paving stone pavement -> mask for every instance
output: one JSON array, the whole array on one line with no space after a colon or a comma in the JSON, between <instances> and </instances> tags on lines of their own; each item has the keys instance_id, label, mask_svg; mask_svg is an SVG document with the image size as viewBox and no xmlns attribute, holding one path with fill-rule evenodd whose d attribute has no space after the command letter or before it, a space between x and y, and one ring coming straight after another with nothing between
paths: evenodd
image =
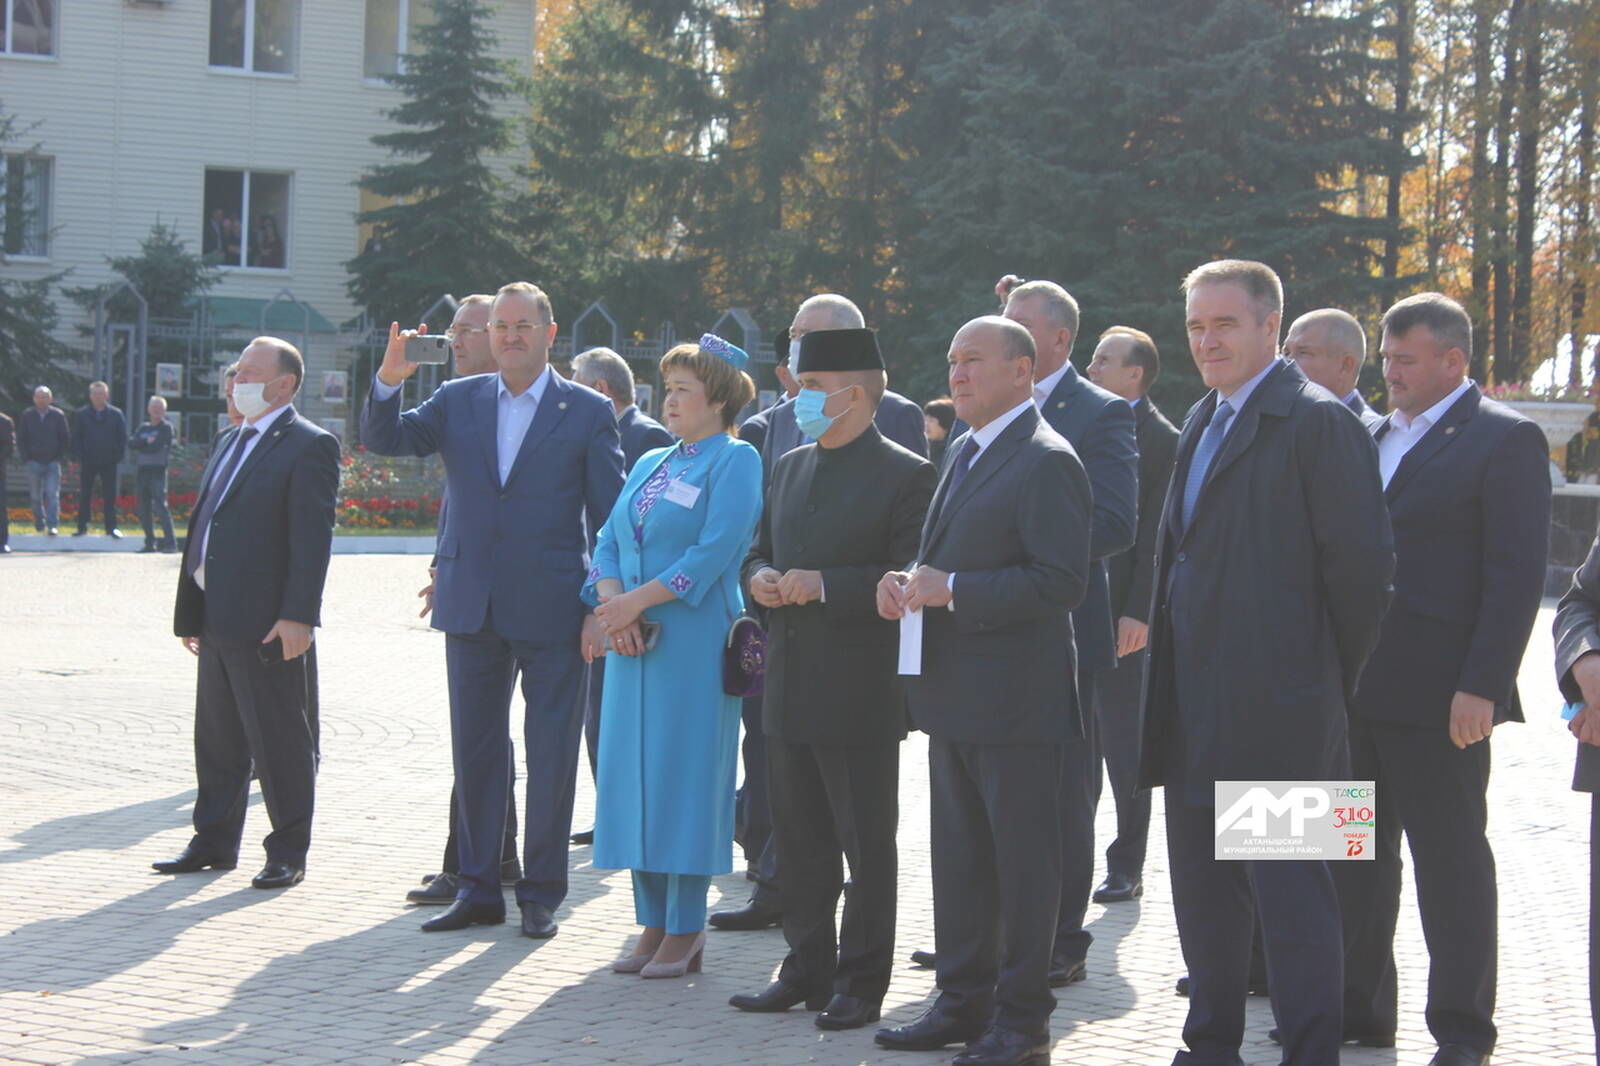
<instances>
[{"instance_id":1,"label":"paving stone pavement","mask_svg":"<svg viewBox=\"0 0 1600 1066\"><path fill-rule=\"evenodd\" d=\"M711 934L704 973L679 981L643 981L608 971L634 933L628 874L592 869L587 848L572 849L572 887L555 940L527 941L510 925L423 936L415 928L430 912L406 907L402 894L438 864L450 783L442 640L415 617L425 561L401 556L336 556L320 643L324 757L307 882L283 893L252 890L266 812L254 801L238 871L174 877L154 875L147 864L182 849L194 793L191 739L194 663L169 634L175 557L17 553L0 560L0 1061L11 1063L123 1062L324 1063L796 1064L945 1063L951 1054L881 1052L866 1033L820 1034L803 1010L779 1016L744 1015L725 1005L729 994L763 988L783 954L781 933ZM1555 717L1547 604L1521 674L1532 723L1496 732L1491 827L1501 875L1500 1066L1580 1066L1593 1063L1586 983L1587 799L1569 791L1573 744ZM1089 980L1059 992L1053 1062L1099 1066L1167 1063L1178 1043L1186 1002L1172 994L1182 968L1172 916L1158 803L1143 902L1093 908ZM903 755L899 956L932 944L925 745L914 735ZM1433 1050L1421 1018L1426 961L1409 880L1399 939L1402 1033L1394 1051L1345 1050L1344 1064L1425 1064ZM885 1007L891 1025L914 1018L931 996L931 974L900 964ZM1260 1066L1278 1062L1267 1003L1251 1000L1245 1061ZM735 874L715 879L712 904L742 902L748 885ZM590 819L593 791L581 776L577 822ZM1102 839L1115 827L1109 797L1099 813Z\"/></svg>"}]
</instances>

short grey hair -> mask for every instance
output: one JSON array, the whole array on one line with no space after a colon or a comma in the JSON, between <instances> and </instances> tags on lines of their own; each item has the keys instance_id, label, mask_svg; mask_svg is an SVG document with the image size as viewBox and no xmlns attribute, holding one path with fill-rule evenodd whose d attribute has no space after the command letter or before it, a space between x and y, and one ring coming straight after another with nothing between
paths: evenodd
<instances>
[{"instance_id":1,"label":"short grey hair","mask_svg":"<svg viewBox=\"0 0 1600 1066\"><path fill-rule=\"evenodd\" d=\"M147 402L147 408L152 405L158 404L165 411L168 406L166 399L162 396L158 394L151 396Z\"/></svg>"},{"instance_id":2,"label":"short grey hair","mask_svg":"<svg viewBox=\"0 0 1600 1066\"><path fill-rule=\"evenodd\" d=\"M1019 300L1038 299L1051 321L1057 328L1067 328L1075 344L1079 330L1080 314L1079 305L1069 292L1057 283L1046 280L1035 280L1022 283L1010 290L1007 299L1007 307Z\"/></svg>"},{"instance_id":3,"label":"short grey hair","mask_svg":"<svg viewBox=\"0 0 1600 1066\"><path fill-rule=\"evenodd\" d=\"M289 374L295 377L295 390L297 393L303 383L305 374L305 365L303 357L298 348L284 339L269 335L254 337L247 348L259 345L272 348L276 352L279 375Z\"/></svg>"},{"instance_id":4,"label":"short grey hair","mask_svg":"<svg viewBox=\"0 0 1600 1066\"><path fill-rule=\"evenodd\" d=\"M574 379L581 384L590 384L596 381L605 381L613 399L632 404L634 395L634 376L626 360L609 347L595 347L586 350L574 358L572 364Z\"/></svg>"},{"instance_id":5,"label":"short grey hair","mask_svg":"<svg viewBox=\"0 0 1600 1066\"><path fill-rule=\"evenodd\" d=\"M1295 330L1321 326L1326 327L1329 346L1336 353L1347 352L1355 356L1358 371L1365 361L1367 345L1365 333L1358 320L1346 311L1336 308L1321 308L1303 314L1291 325L1289 333L1293 334Z\"/></svg>"},{"instance_id":6,"label":"short grey hair","mask_svg":"<svg viewBox=\"0 0 1600 1066\"><path fill-rule=\"evenodd\" d=\"M1472 354L1472 332L1471 319L1460 303L1443 294L1435 292L1424 292L1405 298L1388 309L1382 319L1382 330L1398 337L1419 325L1427 327L1443 351L1458 347L1469 359Z\"/></svg>"},{"instance_id":7,"label":"short grey hair","mask_svg":"<svg viewBox=\"0 0 1600 1066\"><path fill-rule=\"evenodd\" d=\"M859 329L865 327L864 316L856 304L843 295L832 293L822 293L811 297L802 302L797 310L797 314L816 309L824 309L830 314L832 329Z\"/></svg>"},{"instance_id":8,"label":"short grey hair","mask_svg":"<svg viewBox=\"0 0 1600 1066\"><path fill-rule=\"evenodd\" d=\"M1185 277L1181 287L1186 298L1194 288L1207 284L1231 283L1243 287L1256 308L1258 324L1262 322L1272 313L1281 313L1283 306L1283 287L1278 274L1267 265L1256 261L1236 259L1224 259L1210 262L1196 268Z\"/></svg>"}]
</instances>

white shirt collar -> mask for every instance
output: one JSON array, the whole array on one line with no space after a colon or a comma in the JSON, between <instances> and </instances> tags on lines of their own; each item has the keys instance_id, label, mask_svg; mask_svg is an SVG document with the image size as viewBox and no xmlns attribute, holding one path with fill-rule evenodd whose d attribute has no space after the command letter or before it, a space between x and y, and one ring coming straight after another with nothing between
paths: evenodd
<instances>
[{"instance_id":1,"label":"white shirt collar","mask_svg":"<svg viewBox=\"0 0 1600 1066\"><path fill-rule=\"evenodd\" d=\"M1000 434L1024 412L1034 405L1031 398L1024 401L979 429L971 430L972 439L977 443L977 451L974 455L974 462L994 441Z\"/></svg>"},{"instance_id":2,"label":"white shirt collar","mask_svg":"<svg viewBox=\"0 0 1600 1066\"><path fill-rule=\"evenodd\" d=\"M1070 359L1057 370L1034 384L1032 394L1037 405L1042 406L1058 385L1061 380L1066 374L1071 365Z\"/></svg>"},{"instance_id":3,"label":"white shirt collar","mask_svg":"<svg viewBox=\"0 0 1600 1066\"><path fill-rule=\"evenodd\" d=\"M1414 419L1410 418L1397 408L1391 416L1391 426L1409 434L1416 428L1425 429L1437 423L1454 403L1470 388L1474 387L1474 382L1468 377L1441 400Z\"/></svg>"},{"instance_id":4,"label":"white shirt collar","mask_svg":"<svg viewBox=\"0 0 1600 1066\"><path fill-rule=\"evenodd\" d=\"M551 369L548 363L526 391L519 396L513 396L507 386L502 374L496 374L497 390L497 398L509 398L515 400L530 398L536 407L540 401L547 387L551 373Z\"/></svg>"},{"instance_id":5,"label":"white shirt collar","mask_svg":"<svg viewBox=\"0 0 1600 1066\"><path fill-rule=\"evenodd\" d=\"M254 420L247 420L243 425L255 430L258 435L264 435L267 429L289 408L290 404L286 403L281 406L265 413Z\"/></svg>"}]
</instances>

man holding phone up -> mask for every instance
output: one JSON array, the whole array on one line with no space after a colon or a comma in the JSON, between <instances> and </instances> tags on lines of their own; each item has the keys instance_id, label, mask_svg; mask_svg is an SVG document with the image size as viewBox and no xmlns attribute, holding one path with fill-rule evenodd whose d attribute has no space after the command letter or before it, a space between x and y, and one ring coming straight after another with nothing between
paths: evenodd
<instances>
[{"instance_id":1,"label":"man holding phone up","mask_svg":"<svg viewBox=\"0 0 1600 1066\"><path fill-rule=\"evenodd\" d=\"M232 400L245 420L223 436L204 473L179 575L174 632L198 659L195 740L198 791L193 814L194 838L176 859L152 864L159 873L184 873L235 868L245 817L253 760L273 832L265 838L266 864L251 884L262 889L286 888L303 880L314 803L315 741L307 706L312 695L306 667L330 558L339 471L338 439L297 414L290 403L304 379L304 362L296 347L274 337L258 337L242 352Z\"/></svg>"}]
</instances>

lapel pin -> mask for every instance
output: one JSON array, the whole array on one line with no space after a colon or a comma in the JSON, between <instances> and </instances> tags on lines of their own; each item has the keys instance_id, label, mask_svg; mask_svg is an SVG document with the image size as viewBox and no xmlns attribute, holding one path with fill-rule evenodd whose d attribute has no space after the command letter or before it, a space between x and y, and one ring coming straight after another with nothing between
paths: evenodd
<instances>
[{"instance_id":1,"label":"lapel pin","mask_svg":"<svg viewBox=\"0 0 1600 1066\"><path fill-rule=\"evenodd\" d=\"M558 402L558 409L565 410L568 404L564 401Z\"/></svg>"},{"instance_id":2,"label":"lapel pin","mask_svg":"<svg viewBox=\"0 0 1600 1066\"><path fill-rule=\"evenodd\" d=\"M1449 435L1453 434L1456 430L1456 426L1450 426L1445 428L1445 434Z\"/></svg>"},{"instance_id":3,"label":"lapel pin","mask_svg":"<svg viewBox=\"0 0 1600 1066\"><path fill-rule=\"evenodd\" d=\"M1056 406L1059 408L1065 407L1066 405L1064 400L1058 400Z\"/></svg>"}]
</instances>

